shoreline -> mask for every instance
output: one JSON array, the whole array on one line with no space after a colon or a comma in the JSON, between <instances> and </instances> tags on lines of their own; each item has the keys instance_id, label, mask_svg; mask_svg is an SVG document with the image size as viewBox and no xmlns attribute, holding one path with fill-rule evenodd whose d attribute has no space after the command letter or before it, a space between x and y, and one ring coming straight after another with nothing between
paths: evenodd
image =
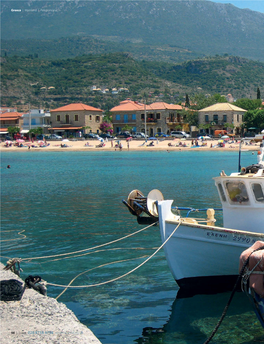
<instances>
[{"instance_id":1,"label":"shoreline","mask_svg":"<svg viewBox=\"0 0 264 344\"><path fill-rule=\"evenodd\" d=\"M132 140L128 142L124 139L118 140L122 145L122 151L186 151L190 150L201 151L208 150L217 151L221 150L230 151L238 151L240 143L226 143L224 147L218 147L218 140L211 140L205 141L205 145L201 146L202 141L199 141L199 146L191 146L191 140L182 140L178 139L166 140L155 140L153 146L148 146L150 139L146 144L145 140ZM120 151L121 148L115 147L116 140L105 142L104 147L95 147L101 143L97 140L80 140L78 141L48 141L48 146L41 146L37 143L33 144L37 147L28 147L29 142L25 142L24 147L18 147L13 145L10 147L5 147L3 142L0 145L0 153L5 151L12 152L25 151L29 152L36 151L75 151ZM242 150L258 151L260 143L247 144L243 143L241 146ZM66 147L61 147L61 144L66 144ZM85 146L88 142L89 146Z\"/></svg>"}]
</instances>

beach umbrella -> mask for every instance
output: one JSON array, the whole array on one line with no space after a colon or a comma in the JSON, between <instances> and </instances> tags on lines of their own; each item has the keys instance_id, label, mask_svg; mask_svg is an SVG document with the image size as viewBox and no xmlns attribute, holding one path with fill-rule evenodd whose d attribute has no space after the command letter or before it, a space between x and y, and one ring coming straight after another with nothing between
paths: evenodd
<instances>
[{"instance_id":1,"label":"beach umbrella","mask_svg":"<svg viewBox=\"0 0 264 344\"><path fill-rule=\"evenodd\" d=\"M127 139L126 137L126 141L131 141L132 139L132 137L128 137Z\"/></svg>"},{"instance_id":2,"label":"beach umbrella","mask_svg":"<svg viewBox=\"0 0 264 344\"><path fill-rule=\"evenodd\" d=\"M11 144L13 142L9 140L6 140L5 143L7 144Z\"/></svg>"},{"instance_id":3,"label":"beach umbrella","mask_svg":"<svg viewBox=\"0 0 264 344\"><path fill-rule=\"evenodd\" d=\"M148 140L157 140L157 138L155 137L152 137L148 138Z\"/></svg>"},{"instance_id":4,"label":"beach umbrella","mask_svg":"<svg viewBox=\"0 0 264 344\"><path fill-rule=\"evenodd\" d=\"M211 139L211 137L209 136L204 136L204 139Z\"/></svg>"},{"instance_id":5,"label":"beach umbrella","mask_svg":"<svg viewBox=\"0 0 264 344\"><path fill-rule=\"evenodd\" d=\"M69 140L67 139L63 139L62 142L69 142Z\"/></svg>"},{"instance_id":6,"label":"beach umbrella","mask_svg":"<svg viewBox=\"0 0 264 344\"><path fill-rule=\"evenodd\" d=\"M43 144L46 143L42 140L39 140L38 143L39 144Z\"/></svg>"},{"instance_id":7,"label":"beach umbrella","mask_svg":"<svg viewBox=\"0 0 264 344\"><path fill-rule=\"evenodd\" d=\"M221 139L217 141L220 143L223 143L224 140Z\"/></svg>"},{"instance_id":8,"label":"beach umbrella","mask_svg":"<svg viewBox=\"0 0 264 344\"><path fill-rule=\"evenodd\" d=\"M17 139L16 142L19 143L24 143L26 141L22 139Z\"/></svg>"},{"instance_id":9,"label":"beach umbrella","mask_svg":"<svg viewBox=\"0 0 264 344\"><path fill-rule=\"evenodd\" d=\"M261 134L264 134L264 128L261 132Z\"/></svg>"},{"instance_id":10,"label":"beach umbrella","mask_svg":"<svg viewBox=\"0 0 264 344\"><path fill-rule=\"evenodd\" d=\"M227 135L225 135L220 138L222 139L229 139L229 136Z\"/></svg>"}]
</instances>

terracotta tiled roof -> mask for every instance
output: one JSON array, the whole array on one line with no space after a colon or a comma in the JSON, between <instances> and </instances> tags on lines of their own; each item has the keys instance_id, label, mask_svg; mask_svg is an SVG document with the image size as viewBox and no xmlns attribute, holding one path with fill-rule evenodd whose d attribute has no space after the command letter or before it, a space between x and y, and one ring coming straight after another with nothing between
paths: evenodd
<instances>
[{"instance_id":1,"label":"terracotta tiled roof","mask_svg":"<svg viewBox=\"0 0 264 344\"><path fill-rule=\"evenodd\" d=\"M0 120L15 120L21 117L22 117L23 113L15 112L3 112L5 113L0 113Z\"/></svg>"},{"instance_id":2,"label":"terracotta tiled roof","mask_svg":"<svg viewBox=\"0 0 264 344\"><path fill-rule=\"evenodd\" d=\"M245 110L229 103L218 103L213 105L212 105L203 109L199 110L199 112L217 111L234 111L245 112L248 110Z\"/></svg>"},{"instance_id":3,"label":"terracotta tiled roof","mask_svg":"<svg viewBox=\"0 0 264 344\"><path fill-rule=\"evenodd\" d=\"M138 102L133 101L129 99L127 99L123 101L118 105L114 107L109 111L113 112L128 111L137 111L144 110L144 104L142 104Z\"/></svg>"},{"instance_id":4,"label":"terracotta tiled roof","mask_svg":"<svg viewBox=\"0 0 264 344\"><path fill-rule=\"evenodd\" d=\"M150 105L150 108L153 110L167 110L165 109L172 110L181 110L184 108L180 105L170 104L168 104L164 102L155 102Z\"/></svg>"},{"instance_id":5,"label":"terracotta tiled roof","mask_svg":"<svg viewBox=\"0 0 264 344\"><path fill-rule=\"evenodd\" d=\"M111 112L130 111L144 111L145 107L145 105L141 103L133 101L129 99L125 99L127 100L120 102L120 104L110 110ZM153 110L163 110L167 109L172 110L180 110L184 108L180 105L168 104L164 102L157 102L149 105L146 105L146 110L150 111Z\"/></svg>"},{"instance_id":6,"label":"terracotta tiled roof","mask_svg":"<svg viewBox=\"0 0 264 344\"><path fill-rule=\"evenodd\" d=\"M56 109L54 109L49 112L57 112L74 111L95 111L102 112L103 110L92 107L82 103L73 103Z\"/></svg>"}]
</instances>

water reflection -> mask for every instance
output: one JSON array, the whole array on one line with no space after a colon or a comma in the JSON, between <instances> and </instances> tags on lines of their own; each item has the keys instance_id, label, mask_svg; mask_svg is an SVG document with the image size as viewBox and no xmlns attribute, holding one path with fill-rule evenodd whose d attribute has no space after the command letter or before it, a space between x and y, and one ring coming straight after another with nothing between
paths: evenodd
<instances>
[{"instance_id":1,"label":"water reflection","mask_svg":"<svg viewBox=\"0 0 264 344\"><path fill-rule=\"evenodd\" d=\"M179 291L172 305L171 314L169 320L160 328L145 327L142 332L142 336L134 342L141 344L146 343L156 344L160 343L201 344L210 336L222 314L223 310L229 299L231 293L223 293L212 295L198 295L187 298L182 298ZM234 297L223 321L217 332L212 340L212 343L232 343L236 344L245 343L259 343L264 342L263 330L252 309L246 295L241 292L237 292Z\"/></svg>"}]
</instances>

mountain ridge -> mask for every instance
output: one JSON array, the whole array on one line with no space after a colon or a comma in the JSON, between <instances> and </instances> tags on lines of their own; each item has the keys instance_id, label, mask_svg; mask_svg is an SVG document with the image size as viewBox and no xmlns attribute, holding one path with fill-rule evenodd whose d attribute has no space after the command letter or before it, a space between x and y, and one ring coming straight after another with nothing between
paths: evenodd
<instances>
[{"instance_id":1,"label":"mountain ridge","mask_svg":"<svg viewBox=\"0 0 264 344\"><path fill-rule=\"evenodd\" d=\"M52 39L76 35L81 36L89 35L93 37L108 39L115 36L118 41L126 40L151 45L173 45L206 55L227 53L233 55L264 61L264 14L246 9L240 9L230 4L215 3L208 1L101 1L88 1L84 2L78 1L32 1L17 2L2 1L2 39L23 39L27 38ZM22 12L11 12L11 8L20 8ZM16 25L11 25L16 18Z\"/></svg>"}]
</instances>

